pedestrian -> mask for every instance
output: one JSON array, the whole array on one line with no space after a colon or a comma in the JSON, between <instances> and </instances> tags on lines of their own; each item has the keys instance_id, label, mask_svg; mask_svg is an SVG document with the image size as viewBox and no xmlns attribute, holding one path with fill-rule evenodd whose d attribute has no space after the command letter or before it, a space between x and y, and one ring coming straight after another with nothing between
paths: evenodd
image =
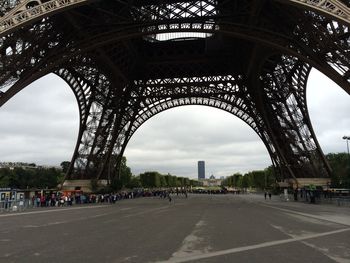
<instances>
[{"instance_id":1,"label":"pedestrian","mask_svg":"<svg viewBox=\"0 0 350 263\"><path fill-rule=\"evenodd\" d=\"M34 194L31 199L32 201L32 206L34 209L35 205L36 199Z\"/></svg>"},{"instance_id":2,"label":"pedestrian","mask_svg":"<svg viewBox=\"0 0 350 263\"><path fill-rule=\"evenodd\" d=\"M267 192L265 190L264 197L266 201L267 198Z\"/></svg>"},{"instance_id":3,"label":"pedestrian","mask_svg":"<svg viewBox=\"0 0 350 263\"><path fill-rule=\"evenodd\" d=\"M271 200L271 196L272 196L270 191L268 194L270 200Z\"/></svg>"},{"instance_id":4,"label":"pedestrian","mask_svg":"<svg viewBox=\"0 0 350 263\"><path fill-rule=\"evenodd\" d=\"M169 203L173 202L172 201L172 197L171 199L170 193L167 194L168 196Z\"/></svg>"}]
</instances>

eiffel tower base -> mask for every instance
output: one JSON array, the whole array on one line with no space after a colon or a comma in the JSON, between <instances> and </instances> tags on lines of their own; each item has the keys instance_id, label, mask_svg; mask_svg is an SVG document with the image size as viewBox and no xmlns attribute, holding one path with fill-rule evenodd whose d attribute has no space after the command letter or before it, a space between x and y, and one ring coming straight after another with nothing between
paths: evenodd
<instances>
[{"instance_id":1,"label":"eiffel tower base","mask_svg":"<svg viewBox=\"0 0 350 263\"><path fill-rule=\"evenodd\" d=\"M96 181L92 180L65 180L61 187L61 190L66 191L81 190L85 193L89 193L97 191L107 186L108 185L108 181L106 180L100 180Z\"/></svg>"},{"instance_id":2,"label":"eiffel tower base","mask_svg":"<svg viewBox=\"0 0 350 263\"><path fill-rule=\"evenodd\" d=\"M330 178L297 178L297 182L296 183L295 179L288 179L278 184L282 187L291 187L294 189L298 188L302 188L306 186L312 185L317 186L322 186L323 188L327 188L330 184L331 181Z\"/></svg>"}]
</instances>

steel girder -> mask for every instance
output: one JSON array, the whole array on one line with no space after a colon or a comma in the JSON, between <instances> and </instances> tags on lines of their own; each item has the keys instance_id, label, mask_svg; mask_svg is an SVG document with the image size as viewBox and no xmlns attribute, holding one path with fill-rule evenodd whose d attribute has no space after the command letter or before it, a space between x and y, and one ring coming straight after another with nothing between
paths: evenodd
<instances>
[{"instance_id":1,"label":"steel girder","mask_svg":"<svg viewBox=\"0 0 350 263\"><path fill-rule=\"evenodd\" d=\"M58 12L62 12L69 8L74 8L80 5L86 5L94 0L8 0L4 0L0 7L0 15L2 15L0 19L0 36L28 23ZM160 5L151 1L134 1L124 2L124 6L134 7L133 9L138 15L138 17L142 18L146 11L157 18L164 17L182 17L184 13L188 15L198 16L198 11L202 14L215 14L215 8L207 8L212 6L214 7L218 1L213 0L201 1L184 1L168 1L169 3L164 12L161 13L156 11L167 5ZM292 4L325 14L337 20L347 23L350 21L349 1L345 0L279 0L281 3ZM173 12L175 9L177 13L168 11L171 4L173 7ZM193 11L193 7L195 7L196 11ZM185 3L185 7L183 7L183 3ZM143 7L139 8L141 4ZM191 3L195 2L192 6Z\"/></svg>"},{"instance_id":2,"label":"steel girder","mask_svg":"<svg viewBox=\"0 0 350 263\"><path fill-rule=\"evenodd\" d=\"M311 67L315 67L331 78L350 94L349 27L349 9L346 1L227 1L223 0L191 1L167 1L161 4L156 1L92 1L66 0L50 1L35 0L19 2L11 1L0 7L4 15L0 18L0 106L31 82L51 72L61 76L71 87L77 99L80 112L80 131L67 179L109 179L116 176L121 157L129 140L138 127L154 115L169 108L185 105L204 105L219 108L236 115L252 127L266 145L274 165L282 178L315 177L328 177L330 169L318 144L308 116L306 100L306 81ZM203 35L185 39L170 40L176 37L182 37L183 32L197 32Z\"/></svg>"}]
</instances>

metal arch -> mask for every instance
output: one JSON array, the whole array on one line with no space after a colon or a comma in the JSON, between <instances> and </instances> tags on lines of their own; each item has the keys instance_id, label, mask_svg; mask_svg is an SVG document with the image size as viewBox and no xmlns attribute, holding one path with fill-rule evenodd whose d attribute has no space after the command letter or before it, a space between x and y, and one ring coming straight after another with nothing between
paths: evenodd
<instances>
[{"instance_id":1,"label":"metal arch","mask_svg":"<svg viewBox=\"0 0 350 263\"><path fill-rule=\"evenodd\" d=\"M237 117L243 121L250 126L261 139L269 152L271 151L265 137L259 133L258 129L254 125L254 119L242 110L235 106L230 104L226 101L218 99L210 99L202 97L193 97L189 98L184 98L172 99L168 101L164 101L160 103L149 108L140 115L133 121L128 122L127 124L119 135L117 140L117 144L115 148L114 154L119 157L115 164L115 168L119 167L120 158L123 154L129 141L137 130L139 128L148 120L160 113L171 109L183 106L194 105L211 107L225 111ZM235 108L237 110L235 113Z\"/></svg>"},{"instance_id":2,"label":"metal arch","mask_svg":"<svg viewBox=\"0 0 350 263\"><path fill-rule=\"evenodd\" d=\"M86 124L90 106L89 99L91 96L91 87L86 81L67 69L61 69L56 71L56 75L60 77L69 85L73 92L76 98L78 104L80 121L79 130L76 144L75 148L69 168L67 172L67 175L71 174L74 168L75 160L78 156L78 152L81 140L84 132L84 128Z\"/></svg>"},{"instance_id":3,"label":"metal arch","mask_svg":"<svg viewBox=\"0 0 350 263\"><path fill-rule=\"evenodd\" d=\"M155 81L148 81L145 83L136 83L138 91L134 93L141 105L133 123L130 136L147 120L154 115L162 111L179 106L188 105L202 105L215 107L224 110L237 116L245 122L259 134L254 118L248 114L249 109L245 101L249 96L247 93L245 98L239 97L243 93L242 89L233 76L217 76L213 77L208 77L179 79ZM143 95L141 90L144 90Z\"/></svg>"},{"instance_id":4,"label":"metal arch","mask_svg":"<svg viewBox=\"0 0 350 263\"><path fill-rule=\"evenodd\" d=\"M158 104L153 105L137 117L132 127L130 135L129 140L137 130L139 128L148 120L158 114L164 111L175 108L183 106L195 105L200 106L206 106L222 110L231 114L237 117L243 121L251 127L257 134L262 139L261 135L257 129L255 124L253 118L247 114L244 110L237 106L229 104L227 101L216 98L192 97L188 98L184 97L184 98L171 99L166 101L163 101Z\"/></svg>"},{"instance_id":5,"label":"metal arch","mask_svg":"<svg viewBox=\"0 0 350 263\"><path fill-rule=\"evenodd\" d=\"M14 8L9 13L4 16L0 18L0 36L1 36L14 30L17 28L33 22L41 18L46 17L54 13L63 11L68 8L73 8L80 5L85 4L93 0L53 0L45 2L38 0L22 0L20 4L19 4ZM32 7L28 7L30 3L36 4Z\"/></svg>"},{"instance_id":6,"label":"metal arch","mask_svg":"<svg viewBox=\"0 0 350 263\"><path fill-rule=\"evenodd\" d=\"M290 2L288 3L293 4L296 6L302 6L314 11L317 11L326 15L337 18L337 20L344 22L349 25L350 25L350 8L348 7L340 1L338 0L275 0L285 3Z\"/></svg>"},{"instance_id":7,"label":"metal arch","mask_svg":"<svg viewBox=\"0 0 350 263\"><path fill-rule=\"evenodd\" d=\"M223 97L218 94L209 97L205 97L206 94L188 97L187 98L185 93L182 97L176 98L160 99L156 97L155 100L150 102L150 107L143 105L139 114L138 113L135 119L127 118L125 122L127 123L118 137L118 144L117 149L115 152L117 156L121 156L125 149L129 140L139 127L149 119L159 113L167 110L173 108L188 105L196 105L213 107L230 113L239 118L249 125L257 134L261 139L265 145L270 155L272 162L279 167L282 163L280 155L276 152L276 148L271 142L270 134L266 133L265 129L261 129L263 124L259 123L259 128L254 120L260 116L251 116L252 113L247 113L248 108L242 107L239 104L235 103L235 99L231 99L234 95ZM118 168L118 161L115 163ZM261 123L261 120L257 121Z\"/></svg>"},{"instance_id":8,"label":"metal arch","mask_svg":"<svg viewBox=\"0 0 350 263\"><path fill-rule=\"evenodd\" d=\"M55 72L57 76L61 77L70 87L72 90L76 98L78 104L80 115L80 124L82 127L82 125L87 117L89 110L89 99L91 95L91 88L89 84L83 79L70 71L70 70L63 68Z\"/></svg>"},{"instance_id":9,"label":"metal arch","mask_svg":"<svg viewBox=\"0 0 350 263\"><path fill-rule=\"evenodd\" d=\"M278 156L268 134L262 128L263 123L259 113L253 110L251 101L245 104L244 99L248 99L249 94L245 93L246 96L242 98L238 97L243 94L232 86L230 92L228 86L219 88L217 86L209 88L213 91L209 92L207 87L208 83L213 83L207 80L203 82L207 84L200 84L198 77L195 81L191 80L187 80L186 86L190 85L197 87L198 94L192 94L187 86L188 94L185 92L177 91L172 84L169 88L159 89L166 84L170 85L169 80L164 80L152 89L150 85L145 85L150 88L148 92L155 95L148 101L148 97L140 99L140 92L136 91L134 96L137 97L137 103L135 109L130 110L134 116L133 118L127 116L125 122L126 123L122 131L118 137L118 145L115 152L118 157L122 155L126 147L128 142L139 127L149 119L161 112L173 108L188 105L197 105L213 107L228 112L241 119L251 127L261 139L265 145L274 164L278 160ZM226 82L223 79L232 80L232 77L214 77L218 83ZM181 80L177 80L177 86L186 85ZM199 92L201 85L205 85L203 91ZM115 165L118 167L118 160Z\"/></svg>"},{"instance_id":10,"label":"metal arch","mask_svg":"<svg viewBox=\"0 0 350 263\"><path fill-rule=\"evenodd\" d=\"M46 17L54 13L61 12L68 8L74 8L74 7L92 2L92 0L52 0L43 3L41 0L24 0L7 14L0 18L0 37L14 30L19 27L23 26L44 17ZM283 3L306 7L314 11L319 12L332 17L339 21L343 22L350 25L350 8L349 8L338 0L275 0ZM30 7L26 6L32 2L37 5Z\"/></svg>"}]
</instances>

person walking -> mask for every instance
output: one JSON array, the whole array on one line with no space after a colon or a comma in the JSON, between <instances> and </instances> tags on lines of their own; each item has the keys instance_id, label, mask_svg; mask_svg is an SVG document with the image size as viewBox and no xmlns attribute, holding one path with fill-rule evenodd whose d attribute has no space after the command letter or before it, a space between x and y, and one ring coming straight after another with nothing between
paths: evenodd
<instances>
[{"instance_id":1,"label":"person walking","mask_svg":"<svg viewBox=\"0 0 350 263\"><path fill-rule=\"evenodd\" d=\"M167 193L168 199L170 204L172 201L172 197L171 199L170 193Z\"/></svg>"},{"instance_id":2,"label":"person walking","mask_svg":"<svg viewBox=\"0 0 350 263\"><path fill-rule=\"evenodd\" d=\"M267 192L265 190L264 197L266 201L267 198Z\"/></svg>"},{"instance_id":3,"label":"person walking","mask_svg":"<svg viewBox=\"0 0 350 263\"><path fill-rule=\"evenodd\" d=\"M271 192L268 193L269 199L270 200L271 200L271 196L272 196Z\"/></svg>"}]
</instances>

